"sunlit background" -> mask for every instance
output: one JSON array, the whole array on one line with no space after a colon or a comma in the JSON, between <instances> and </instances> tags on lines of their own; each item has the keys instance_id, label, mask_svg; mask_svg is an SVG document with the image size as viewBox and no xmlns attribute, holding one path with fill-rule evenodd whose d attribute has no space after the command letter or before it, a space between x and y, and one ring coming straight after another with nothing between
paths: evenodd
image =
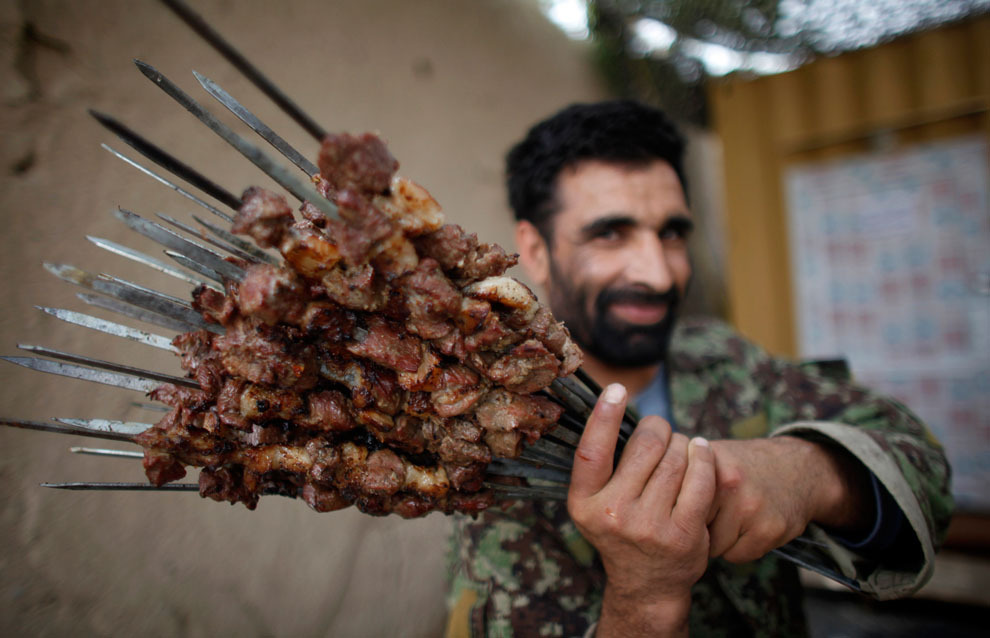
<instances>
[{"instance_id":1,"label":"sunlit background","mask_svg":"<svg viewBox=\"0 0 990 638\"><path fill-rule=\"evenodd\" d=\"M643 56L671 57L679 54L698 61L709 75L719 76L736 71L750 71L761 74L778 73L793 69L812 53L824 54L848 51L870 46L921 29L927 29L985 11L990 5L989 0L796 0L733 2L692 2L688 0L650 0L633 2L618 0L538 0L543 13L572 39L585 40L592 36L592 16L597 11L614 11L626 16L633 34L629 50Z\"/></svg>"}]
</instances>

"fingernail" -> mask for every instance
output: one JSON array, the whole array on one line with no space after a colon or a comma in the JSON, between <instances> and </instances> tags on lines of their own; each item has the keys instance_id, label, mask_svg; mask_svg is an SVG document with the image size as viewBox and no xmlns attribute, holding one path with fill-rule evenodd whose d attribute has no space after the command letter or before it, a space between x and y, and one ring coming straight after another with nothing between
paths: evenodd
<instances>
[{"instance_id":1,"label":"fingernail","mask_svg":"<svg viewBox=\"0 0 990 638\"><path fill-rule=\"evenodd\" d=\"M615 404L621 403L625 399L626 393L625 387L622 384L614 383L607 386L602 396L604 401Z\"/></svg>"},{"instance_id":2,"label":"fingernail","mask_svg":"<svg viewBox=\"0 0 990 638\"><path fill-rule=\"evenodd\" d=\"M694 437L691 441L692 444L702 447L710 447L709 441L702 437Z\"/></svg>"}]
</instances>

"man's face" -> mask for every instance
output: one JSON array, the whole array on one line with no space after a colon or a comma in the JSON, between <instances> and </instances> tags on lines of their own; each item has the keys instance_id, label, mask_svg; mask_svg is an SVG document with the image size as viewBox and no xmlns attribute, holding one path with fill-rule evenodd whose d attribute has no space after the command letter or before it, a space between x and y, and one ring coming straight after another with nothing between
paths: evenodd
<instances>
[{"instance_id":1,"label":"man's face","mask_svg":"<svg viewBox=\"0 0 990 638\"><path fill-rule=\"evenodd\" d=\"M557 318L564 321L581 347L604 363L630 368L657 363L665 357L678 303L686 293L691 273L686 241L693 225L678 176L669 164L659 160L640 167L586 160L560 173L557 184L558 211L553 218L553 229L546 282L551 308Z\"/></svg>"}]
</instances>

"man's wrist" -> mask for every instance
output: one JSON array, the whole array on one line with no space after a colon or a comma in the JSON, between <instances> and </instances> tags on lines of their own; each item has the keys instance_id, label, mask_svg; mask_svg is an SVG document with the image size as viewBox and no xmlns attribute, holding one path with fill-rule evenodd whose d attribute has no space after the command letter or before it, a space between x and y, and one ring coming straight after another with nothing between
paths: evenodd
<instances>
[{"instance_id":1,"label":"man's wrist","mask_svg":"<svg viewBox=\"0 0 990 638\"><path fill-rule=\"evenodd\" d=\"M596 638L610 638L614 636L686 636L688 632L688 620L691 603L690 591L675 599L650 600L646 597L635 598L616 594L606 587L601 616L595 634Z\"/></svg>"},{"instance_id":2,"label":"man's wrist","mask_svg":"<svg viewBox=\"0 0 990 638\"><path fill-rule=\"evenodd\" d=\"M844 449L825 441L787 436L799 442L805 450L809 470L807 475L812 482L812 490L810 520L827 528L854 534L867 529L875 517L873 512L870 473L859 461Z\"/></svg>"}]
</instances>

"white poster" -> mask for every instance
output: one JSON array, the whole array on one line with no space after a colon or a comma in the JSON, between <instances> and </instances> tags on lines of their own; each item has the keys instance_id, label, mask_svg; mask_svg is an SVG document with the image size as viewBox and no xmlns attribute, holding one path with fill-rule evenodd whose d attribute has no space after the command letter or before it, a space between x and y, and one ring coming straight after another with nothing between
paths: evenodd
<instances>
[{"instance_id":1,"label":"white poster","mask_svg":"<svg viewBox=\"0 0 990 638\"><path fill-rule=\"evenodd\" d=\"M925 420L946 448L953 470L953 489L960 509L990 511L990 208L988 204L987 143L982 137L970 137L914 147L906 151L857 157L791 168L786 176L792 263L800 352L803 358L844 357L859 382L900 399Z\"/></svg>"}]
</instances>

